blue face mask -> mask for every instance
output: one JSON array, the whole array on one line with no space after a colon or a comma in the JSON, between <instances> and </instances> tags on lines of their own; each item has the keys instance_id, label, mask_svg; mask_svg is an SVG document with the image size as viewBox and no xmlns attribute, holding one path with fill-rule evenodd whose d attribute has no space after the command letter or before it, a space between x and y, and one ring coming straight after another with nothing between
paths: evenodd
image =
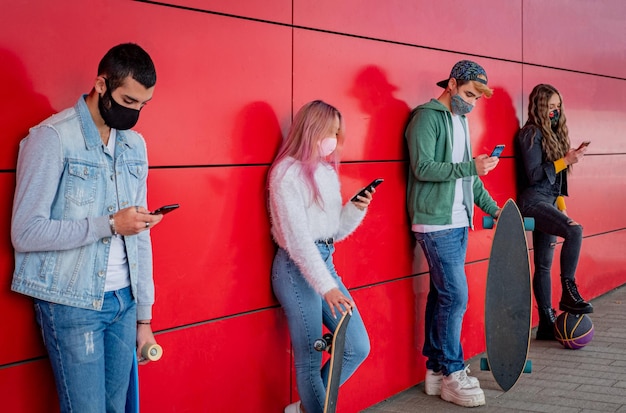
<instances>
[{"instance_id":1,"label":"blue face mask","mask_svg":"<svg viewBox=\"0 0 626 413\"><path fill-rule=\"evenodd\" d=\"M467 102L463 100L459 94L454 94L451 99L451 106L452 112L456 115L465 115L471 112L474 106Z\"/></svg>"}]
</instances>

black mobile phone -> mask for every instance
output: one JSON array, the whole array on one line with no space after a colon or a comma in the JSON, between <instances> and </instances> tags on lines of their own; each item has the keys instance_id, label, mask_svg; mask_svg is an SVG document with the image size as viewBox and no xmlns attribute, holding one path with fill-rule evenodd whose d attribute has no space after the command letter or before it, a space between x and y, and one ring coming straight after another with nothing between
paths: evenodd
<instances>
[{"instance_id":1,"label":"black mobile phone","mask_svg":"<svg viewBox=\"0 0 626 413\"><path fill-rule=\"evenodd\" d=\"M181 205L178 204L173 204L169 205L166 205L159 208L152 212L151 213L152 215L156 215L160 214L164 215L176 209Z\"/></svg>"},{"instance_id":2,"label":"black mobile phone","mask_svg":"<svg viewBox=\"0 0 626 413\"><path fill-rule=\"evenodd\" d=\"M358 196L366 197L365 191L371 192L373 188L374 188L381 184L384 180L385 179L379 178L377 179L376 179L371 182L365 187L356 195L351 199L351 202L354 202L359 201Z\"/></svg>"},{"instance_id":3,"label":"black mobile phone","mask_svg":"<svg viewBox=\"0 0 626 413\"><path fill-rule=\"evenodd\" d=\"M495 146L490 156L491 157L499 157L503 151L505 147L505 145L504 144L500 144Z\"/></svg>"},{"instance_id":4,"label":"black mobile phone","mask_svg":"<svg viewBox=\"0 0 626 413\"><path fill-rule=\"evenodd\" d=\"M588 146L590 143L590 141L583 141L580 145L576 150L579 150L583 148L584 147Z\"/></svg>"}]
</instances>

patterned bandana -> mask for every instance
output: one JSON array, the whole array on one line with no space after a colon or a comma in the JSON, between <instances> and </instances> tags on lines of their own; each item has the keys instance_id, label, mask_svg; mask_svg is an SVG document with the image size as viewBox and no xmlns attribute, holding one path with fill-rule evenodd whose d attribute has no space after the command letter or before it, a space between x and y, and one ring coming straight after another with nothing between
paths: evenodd
<instances>
[{"instance_id":1,"label":"patterned bandana","mask_svg":"<svg viewBox=\"0 0 626 413\"><path fill-rule=\"evenodd\" d=\"M467 60L463 60L456 63L451 70L449 78L438 82L437 85L443 88L447 87L449 79L454 78L458 80L470 80L477 81L483 84L487 85L487 76L485 70L478 64L472 61Z\"/></svg>"}]
</instances>

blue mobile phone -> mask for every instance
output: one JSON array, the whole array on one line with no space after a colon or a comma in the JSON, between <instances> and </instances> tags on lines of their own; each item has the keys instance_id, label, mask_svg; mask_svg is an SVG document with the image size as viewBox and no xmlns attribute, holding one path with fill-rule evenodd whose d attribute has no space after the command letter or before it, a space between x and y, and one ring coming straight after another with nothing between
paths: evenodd
<instances>
[{"instance_id":1,"label":"blue mobile phone","mask_svg":"<svg viewBox=\"0 0 626 413\"><path fill-rule=\"evenodd\" d=\"M490 156L493 157L499 157L503 151L505 147L504 143L500 145L496 145L493 150Z\"/></svg>"}]
</instances>

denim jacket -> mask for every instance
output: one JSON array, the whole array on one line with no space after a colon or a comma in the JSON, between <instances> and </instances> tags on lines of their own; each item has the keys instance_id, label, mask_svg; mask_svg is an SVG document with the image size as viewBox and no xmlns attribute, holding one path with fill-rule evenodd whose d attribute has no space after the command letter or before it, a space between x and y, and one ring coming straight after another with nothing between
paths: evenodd
<instances>
[{"instance_id":1,"label":"denim jacket","mask_svg":"<svg viewBox=\"0 0 626 413\"><path fill-rule=\"evenodd\" d=\"M16 184L11 231L12 242L15 250L15 268L11 290L43 300L76 307L98 310L102 308L109 251L112 233L108 221L109 215L129 206L146 206L146 188L148 169L146 145L141 135L132 131L116 131L115 159L113 159L103 143L82 95L74 107L56 114L30 130L29 134L20 144L16 175ZM128 262L132 292L137 301L137 319L150 319L154 297L154 288L152 276L152 255L149 231L144 231L137 235L124 237Z\"/></svg>"}]
</instances>

